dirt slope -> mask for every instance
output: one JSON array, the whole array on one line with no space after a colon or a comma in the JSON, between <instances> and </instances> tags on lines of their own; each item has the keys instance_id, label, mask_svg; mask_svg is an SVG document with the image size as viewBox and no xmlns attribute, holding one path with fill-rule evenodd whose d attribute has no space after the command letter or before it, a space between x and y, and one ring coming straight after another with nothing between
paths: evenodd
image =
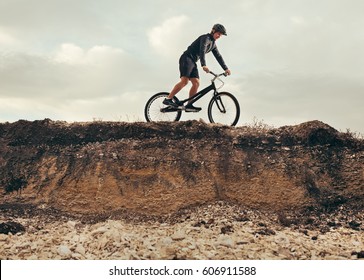
<instances>
[{"instance_id":1,"label":"dirt slope","mask_svg":"<svg viewBox=\"0 0 364 280\"><path fill-rule=\"evenodd\" d=\"M146 215L161 215L175 213L183 208L218 201L224 201L254 209L261 209L273 211L312 209L334 209L343 204L348 207L363 209L364 203L364 140L353 138L349 133L340 133L329 125L316 121L273 129L241 127L233 128L207 124L195 121L172 123L125 123L107 122L75 123L55 122L48 119L34 122L22 121L0 124L0 185L2 189L0 204L2 209L26 206L32 209L51 209L71 214L92 215L108 215L112 213L136 213Z\"/></svg>"}]
</instances>

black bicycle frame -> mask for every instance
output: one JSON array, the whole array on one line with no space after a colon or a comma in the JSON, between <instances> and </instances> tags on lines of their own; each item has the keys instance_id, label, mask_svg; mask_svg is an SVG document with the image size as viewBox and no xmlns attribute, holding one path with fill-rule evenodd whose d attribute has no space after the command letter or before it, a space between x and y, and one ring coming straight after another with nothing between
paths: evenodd
<instances>
[{"instance_id":1,"label":"black bicycle frame","mask_svg":"<svg viewBox=\"0 0 364 280\"><path fill-rule=\"evenodd\" d=\"M179 101L183 103L193 100L189 103L192 104L200 99L204 96L209 92L212 90L216 93L216 87L214 82L212 82L211 85L210 85L207 87L198 92L197 94L192 97Z\"/></svg>"}]
</instances>

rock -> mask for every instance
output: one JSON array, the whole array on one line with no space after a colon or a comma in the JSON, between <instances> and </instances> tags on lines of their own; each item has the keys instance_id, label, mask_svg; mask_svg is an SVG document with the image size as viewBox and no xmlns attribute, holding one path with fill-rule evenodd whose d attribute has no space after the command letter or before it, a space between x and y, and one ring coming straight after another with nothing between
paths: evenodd
<instances>
[{"instance_id":1,"label":"rock","mask_svg":"<svg viewBox=\"0 0 364 280\"><path fill-rule=\"evenodd\" d=\"M70 257L72 254L72 253L68 246L64 245L60 245L57 249L57 252L61 257L66 258Z\"/></svg>"},{"instance_id":2,"label":"rock","mask_svg":"<svg viewBox=\"0 0 364 280\"><path fill-rule=\"evenodd\" d=\"M84 257L80 254L78 253L74 253L72 254L71 255L72 259L74 259L79 260L83 258Z\"/></svg>"},{"instance_id":3,"label":"rock","mask_svg":"<svg viewBox=\"0 0 364 280\"><path fill-rule=\"evenodd\" d=\"M159 243L158 241L159 246L164 247L162 246L167 246L172 244L173 240L171 237L164 237L166 238L162 238L160 241Z\"/></svg>"},{"instance_id":4,"label":"rock","mask_svg":"<svg viewBox=\"0 0 364 280\"><path fill-rule=\"evenodd\" d=\"M223 234L228 234L234 232L233 227L232 225L226 225L228 226L224 226L220 229L220 233Z\"/></svg>"},{"instance_id":5,"label":"rock","mask_svg":"<svg viewBox=\"0 0 364 280\"><path fill-rule=\"evenodd\" d=\"M76 222L72 221L68 221L67 224L68 227L72 229L74 229L76 224Z\"/></svg>"},{"instance_id":6,"label":"rock","mask_svg":"<svg viewBox=\"0 0 364 280\"><path fill-rule=\"evenodd\" d=\"M84 256L86 253L86 251L83 245L80 244L79 243L75 249L75 252L80 254Z\"/></svg>"},{"instance_id":7,"label":"rock","mask_svg":"<svg viewBox=\"0 0 364 280\"><path fill-rule=\"evenodd\" d=\"M234 241L231 237L224 235L220 235L217 240L216 245L219 245L224 246L229 248L233 248L235 246L235 242Z\"/></svg>"},{"instance_id":8,"label":"rock","mask_svg":"<svg viewBox=\"0 0 364 280\"><path fill-rule=\"evenodd\" d=\"M352 229L359 230L361 229L359 228L361 224L361 223L354 220L353 220L349 222L349 225Z\"/></svg>"},{"instance_id":9,"label":"rock","mask_svg":"<svg viewBox=\"0 0 364 280\"><path fill-rule=\"evenodd\" d=\"M180 230L181 231L178 231L171 236L172 240L177 241L178 241L182 240L186 238L186 235L184 231Z\"/></svg>"},{"instance_id":10,"label":"rock","mask_svg":"<svg viewBox=\"0 0 364 280\"><path fill-rule=\"evenodd\" d=\"M281 232L280 232L276 234L274 238L275 242L278 244L286 246L290 245L290 241L286 234Z\"/></svg>"},{"instance_id":11,"label":"rock","mask_svg":"<svg viewBox=\"0 0 364 280\"><path fill-rule=\"evenodd\" d=\"M286 248L279 248L278 251L279 254L283 256L284 256L285 259L290 259L292 258L292 254L291 251L290 251Z\"/></svg>"},{"instance_id":12,"label":"rock","mask_svg":"<svg viewBox=\"0 0 364 280\"><path fill-rule=\"evenodd\" d=\"M22 224L15 222L10 221L10 222L1 223L0 226L0 234L8 234L10 233L14 235L15 234L21 232L25 232L25 228Z\"/></svg>"},{"instance_id":13,"label":"rock","mask_svg":"<svg viewBox=\"0 0 364 280\"><path fill-rule=\"evenodd\" d=\"M0 234L0 241L6 241L8 239L8 235L2 234Z\"/></svg>"},{"instance_id":14,"label":"rock","mask_svg":"<svg viewBox=\"0 0 364 280\"><path fill-rule=\"evenodd\" d=\"M92 231L91 234L92 236L100 234L102 234L108 231L108 228L107 228L103 226L98 228L97 229Z\"/></svg>"},{"instance_id":15,"label":"rock","mask_svg":"<svg viewBox=\"0 0 364 280\"><path fill-rule=\"evenodd\" d=\"M166 247L162 247L159 252L160 259L170 260L175 259L177 255L177 251L175 247L173 246L164 246Z\"/></svg>"},{"instance_id":16,"label":"rock","mask_svg":"<svg viewBox=\"0 0 364 280\"><path fill-rule=\"evenodd\" d=\"M31 243L29 242L23 242L25 243L16 244L16 248L23 249L29 247L31 247Z\"/></svg>"},{"instance_id":17,"label":"rock","mask_svg":"<svg viewBox=\"0 0 364 280\"><path fill-rule=\"evenodd\" d=\"M103 250L110 241L110 240L107 236L103 235L102 237L98 239L97 244L98 244L97 247L99 250Z\"/></svg>"}]
</instances>

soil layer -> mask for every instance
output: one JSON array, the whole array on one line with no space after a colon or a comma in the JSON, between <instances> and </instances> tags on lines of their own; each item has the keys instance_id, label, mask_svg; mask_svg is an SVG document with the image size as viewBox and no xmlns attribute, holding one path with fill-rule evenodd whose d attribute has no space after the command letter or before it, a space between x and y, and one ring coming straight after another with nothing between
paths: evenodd
<instances>
[{"instance_id":1,"label":"soil layer","mask_svg":"<svg viewBox=\"0 0 364 280\"><path fill-rule=\"evenodd\" d=\"M134 215L155 217L174 214L184 209L220 201L251 209L270 211L277 213L284 211L321 211L334 210L341 206L352 209L364 209L364 140L353 137L350 133L341 133L328 125L318 121L313 121L297 125L270 129L263 127L230 127L207 124L195 121L172 123L130 123L108 122L76 123L57 122L46 119L41 121L22 121L0 124L0 185L2 189L0 204L2 211L34 212L43 211L55 214L83 217L110 217Z\"/></svg>"}]
</instances>

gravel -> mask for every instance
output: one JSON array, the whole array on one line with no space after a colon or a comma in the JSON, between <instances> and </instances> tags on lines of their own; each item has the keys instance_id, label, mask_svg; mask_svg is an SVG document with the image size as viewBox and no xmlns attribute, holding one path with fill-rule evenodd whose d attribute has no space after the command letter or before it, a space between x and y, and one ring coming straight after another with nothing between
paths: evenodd
<instances>
[{"instance_id":1,"label":"gravel","mask_svg":"<svg viewBox=\"0 0 364 280\"><path fill-rule=\"evenodd\" d=\"M112 259L125 260L191 259L219 259L290 260L323 259L337 260L360 259L364 258L364 245L363 222L364 212L351 213L342 209L332 213L315 214L310 216L306 213L297 215L282 213L278 215L243 209L220 202L182 211L179 215L146 220L108 219L95 223L88 223L74 219L52 219L44 216L24 217L10 217L0 216L0 223L4 226L10 223L13 227L17 224L21 225L19 232L0 233L0 259L7 259L74 259L78 260L89 259L103 260Z\"/></svg>"}]
</instances>

